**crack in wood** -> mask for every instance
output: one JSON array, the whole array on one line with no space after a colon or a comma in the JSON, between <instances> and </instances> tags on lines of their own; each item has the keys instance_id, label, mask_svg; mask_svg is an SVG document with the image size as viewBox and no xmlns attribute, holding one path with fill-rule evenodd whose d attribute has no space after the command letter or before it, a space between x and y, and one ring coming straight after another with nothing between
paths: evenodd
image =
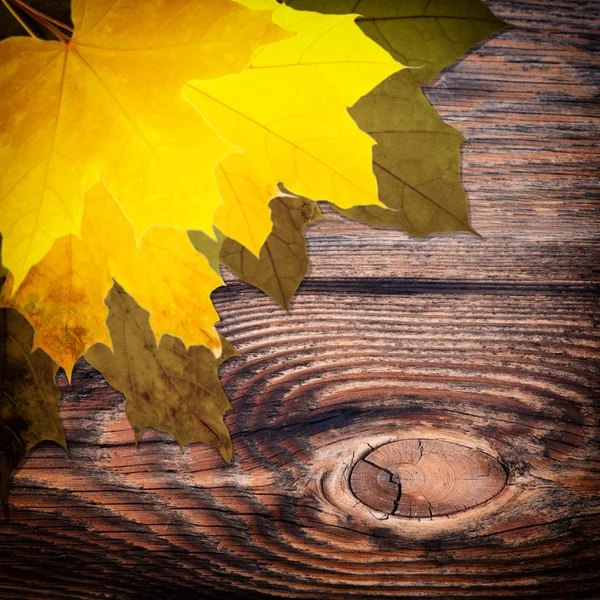
<instances>
[{"instance_id":1,"label":"crack in wood","mask_svg":"<svg viewBox=\"0 0 600 600\"><path fill-rule=\"evenodd\" d=\"M374 448L356 462L350 473L349 481L352 494L370 508L392 516L408 518L426 518L433 520L434 516L443 516L468 510L491 500L500 493L507 483L507 473L504 466L497 459L477 448L441 439L407 439L386 443Z\"/></svg>"}]
</instances>

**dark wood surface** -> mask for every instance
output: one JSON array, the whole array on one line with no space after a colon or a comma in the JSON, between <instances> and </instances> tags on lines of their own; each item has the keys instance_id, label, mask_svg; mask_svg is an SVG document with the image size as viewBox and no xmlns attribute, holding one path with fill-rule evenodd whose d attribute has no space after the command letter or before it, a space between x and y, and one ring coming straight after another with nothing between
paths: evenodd
<instances>
[{"instance_id":1,"label":"dark wood surface","mask_svg":"<svg viewBox=\"0 0 600 600\"><path fill-rule=\"evenodd\" d=\"M413 240L399 232L373 229L339 218L314 224L308 232L312 269L287 315L257 291L226 276L230 285L214 294L224 333L244 355L220 370L235 411L225 417L234 441L234 462L225 465L213 449L200 445L181 450L168 436L147 431L137 449L125 416L123 398L81 361L70 386L61 378L66 393L60 408L70 446L69 456L48 444L34 450L14 479L10 523L0 523L0 597L5 598L399 598L600 598L600 476L598 378L599 187L598 182L598 35L600 3L574 0L489 0L497 14L518 26L495 37L444 73L426 92L443 117L471 140L463 148L464 183L470 198L473 225L485 238L459 234ZM490 499L446 516L403 518L368 508L353 496L349 480L353 465L380 444L406 439L439 440L482 451L506 471L506 485Z\"/></svg>"}]
</instances>

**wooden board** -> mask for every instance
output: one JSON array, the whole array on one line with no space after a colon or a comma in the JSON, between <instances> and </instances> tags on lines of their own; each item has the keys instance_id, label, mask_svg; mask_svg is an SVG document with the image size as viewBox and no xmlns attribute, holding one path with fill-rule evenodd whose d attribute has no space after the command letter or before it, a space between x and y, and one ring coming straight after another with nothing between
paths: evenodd
<instances>
[{"instance_id":1,"label":"wooden board","mask_svg":"<svg viewBox=\"0 0 600 600\"><path fill-rule=\"evenodd\" d=\"M234 439L234 462L225 465L214 450L200 445L181 450L167 435L146 431L138 448L125 417L123 398L81 361L69 386L63 375L64 398L60 409L70 446L69 456L48 444L34 450L14 479L10 523L0 523L0 597L5 598L387 598L600 598L600 476L598 380L598 116L598 1L489 0L496 13L518 26L495 37L439 77L427 94L444 118L471 140L463 149L464 183L470 198L473 224L485 239L461 234L414 240L398 232L373 229L339 218L314 224L308 232L312 269L288 315L256 291L227 276L228 287L214 294L224 333L245 356L222 367L221 374L235 411L225 418ZM449 515L395 515L369 508L354 496L349 481L353 466L376 447L399 440L425 440L439 450L451 443L501 465L507 477L495 489Z\"/></svg>"}]
</instances>

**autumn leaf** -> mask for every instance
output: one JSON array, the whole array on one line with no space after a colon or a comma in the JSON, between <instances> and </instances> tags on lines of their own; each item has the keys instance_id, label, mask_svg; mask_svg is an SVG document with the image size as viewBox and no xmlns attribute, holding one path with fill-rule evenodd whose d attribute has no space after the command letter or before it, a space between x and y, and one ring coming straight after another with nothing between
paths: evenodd
<instances>
[{"instance_id":1,"label":"autumn leaf","mask_svg":"<svg viewBox=\"0 0 600 600\"><path fill-rule=\"evenodd\" d=\"M11 275L0 293L0 306L10 306L20 311L34 328L35 334L34 338L35 346L41 348L70 375L75 363L90 345L97 342L111 343L105 323L107 312L103 301L112 285L107 263L99 260L83 242L73 235L68 235L55 241L49 253L31 269L16 293L12 294L13 280Z\"/></svg>"},{"instance_id":2,"label":"autumn leaf","mask_svg":"<svg viewBox=\"0 0 600 600\"><path fill-rule=\"evenodd\" d=\"M42 350L32 351L33 331L27 320L14 309L0 309L0 387L1 391L0 412L0 499L4 508L6 518L8 518L8 488L11 475L27 452L43 441L53 441L66 448L66 442L56 407L60 398L60 391L55 382L55 377L58 367Z\"/></svg>"},{"instance_id":3,"label":"autumn leaf","mask_svg":"<svg viewBox=\"0 0 600 600\"><path fill-rule=\"evenodd\" d=\"M231 408L218 377L218 367L223 361L240 354L222 337L223 352L218 360L205 346L193 346L187 349L180 340L171 336L163 336L158 346L149 322L149 315L117 283L109 293L106 303L109 309L108 324L111 334L114 352L102 344L95 345L85 354L85 359L105 377L111 386L125 394L126 400L126 412L137 439L144 428L149 427L168 432L183 446L197 441L213 445L227 461L231 460L232 450L229 433L223 422L223 414Z\"/></svg>"},{"instance_id":4,"label":"autumn leaf","mask_svg":"<svg viewBox=\"0 0 600 600\"><path fill-rule=\"evenodd\" d=\"M460 181L460 144L466 139L457 131L443 122L422 93L421 86L431 82L441 70L451 64L470 48L506 25L479 0L389 2L382 0L287 0L288 5L300 10L339 14L354 12L361 15L357 22L363 32L403 64L411 67L393 75L354 105L349 112L362 130L370 134L377 142L373 154L374 169L378 182L381 201L393 211L374 206L357 207L339 211L344 215L377 226L394 226L416 236L425 236L435 232L456 231L472 231L468 213L468 201Z\"/></svg>"},{"instance_id":5,"label":"autumn leaf","mask_svg":"<svg viewBox=\"0 0 600 600\"><path fill-rule=\"evenodd\" d=\"M214 239L199 231L188 232L193 245L197 251L207 256L214 270L220 274L219 261L232 270L241 280L262 290L287 311L293 295L308 270L309 264L306 241L303 235L305 226L323 217L317 204L305 198L298 198L287 196L280 196L271 200L270 209L273 226L272 232L262 247L258 258L238 242L225 237L223 233L216 229Z\"/></svg>"},{"instance_id":6,"label":"autumn leaf","mask_svg":"<svg viewBox=\"0 0 600 600\"><path fill-rule=\"evenodd\" d=\"M215 228L214 233L214 239L203 232L199 231L189 231L188 235L192 244L196 250L202 254L207 260L212 269L220 276L219 259L219 255L221 247L225 239L225 235L219 230Z\"/></svg>"},{"instance_id":7,"label":"autumn leaf","mask_svg":"<svg viewBox=\"0 0 600 600\"><path fill-rule=\"evenodd\" d=\"M215 225L223 230L232 238L245 245L253 254L258 255L262 246L272 229L272 225L269 203L276 192L276 186L262 173L260 168L254 164L247 154L234 153L230 155L216 167L215 172L224 204L215 211Z\"/></svg>"},{"instance_id":8,"label":"autumn leaf","mask_svg":"<svg viewBox=\"0 0 600 600\"><path fill-rule=\"evenodd\" d=\"M138 239L153 225L212 231L213 212L222 203L213 168L233 149L181 96L181 87L191 80L220 77L243 70L258 47L291 35L273 23L271 11L254 11L230 0L153 0L151 11L143 0L72 0L73 35L70 40L58 31L61 41L46 41L25 37L13 37L0 41L0 210L4 240L4 260L18 287L33 264L42 259L56 239L68 234L80 235L84 191L102 178L133 225Z\"/></svg>"},{"instance_id":9,"label":"autumn leaf","mask_svg":"<svg viewBox=\"0 0 600 600\"><path fill-rule=\"evenodd\" d=\"M57 240L48 254L30 272L14 294L11 276L0 293L0 305L11 306L21 311L35 328L35 345L45 350L70 376L74 363L93 343L100 342L111 345L106 323L107 310L104 300L115 279L151 314L150 322L157 337L168 334L180 337L186 345L204 344L218 355L221 351L220 338L214 327L219 318L210 298L211 291L223 284L221 278L211 268L206 258L194 250L185 232L170 228L154 227L146 234L138 249L132 228L115 201L102 183L96 183L86 195L81 240L72 235Z\"/></svg>"},{"instance_id":10,"label":"autumn leaf","mask_svg":"<svg viewBox=\"0 0 600 600\"><path fill-rule=\"evenodd\" d=\"M308 269L309 263L303 231L308 224L322 217L317 204L305 198L277 197L270 202L273 216L273 230L262 247L258 258L236 241L229 239L223 240L220 252L220 260L242 280L262 290L286 310L289 310L290 301Z\"/></svg>"},{"instance_id":11,"label":"autumn leaf","mask_svg":"<svg viewBox=\"0 0 600 600\"><path fill-rule=\"evenodd\" d=\"M379 204L377 185L371 166L373 139L358 128L347 112L347 107L401 67L389 54L366 37L355 24L353 15L335 16L297 12L272 0L244 0L251 8L274 8L273 20L284 28L297 33L294 37L260 48L253 57L250 66L241 73L216 80L190 82L184 89L184 95L226 139L243 151L243 155L232 155L223 160L216 172L225 202L215 215L215 225L229 238L236 240L257 255L270 230L267 207L280 181L294 194L314 199L327 199L341 207Z\"/></svg>"},{"instance_id":12,"label":"autumn leaf","mask_svg":"<svg viewBox=\"0 0 600 600\"><path fill-rule=\"evenodd\" d=\"M111 276L146 310L150 311L150 324L158 340L165 333L181 338L185 345L203 344L211 349L217 356L221 350L220 338L214 327L219 318L210 298L210 294L223 284L221 277L215 273L204 256L195 251L186 232L166 227L152 227L144 237L138 250L132 229L114 200L102 184L96 184L86 195L82 237L98 256L107 256Z\"/></svg>"}]
</instances>

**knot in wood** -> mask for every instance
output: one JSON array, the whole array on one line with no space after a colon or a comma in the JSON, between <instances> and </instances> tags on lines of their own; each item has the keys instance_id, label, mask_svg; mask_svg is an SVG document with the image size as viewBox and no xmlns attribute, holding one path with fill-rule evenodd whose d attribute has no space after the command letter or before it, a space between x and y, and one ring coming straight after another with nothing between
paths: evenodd
<instances>
[{"instance_id":1,"label":"knot in wood","mask_svg":"<svg viewBox=\"0 0 600 600\"><path fill-rule=\"evenodd\" d=\"M478 449L448 441L432 439L407 439L385 444L372 450L355 464L350 475L350 486L353 494L364 504L378 511L403 518L431 518L452 514L478 506L493 498L505 487L507 479L506 471L497 459Z\"/></svg>"}]
</instances>

